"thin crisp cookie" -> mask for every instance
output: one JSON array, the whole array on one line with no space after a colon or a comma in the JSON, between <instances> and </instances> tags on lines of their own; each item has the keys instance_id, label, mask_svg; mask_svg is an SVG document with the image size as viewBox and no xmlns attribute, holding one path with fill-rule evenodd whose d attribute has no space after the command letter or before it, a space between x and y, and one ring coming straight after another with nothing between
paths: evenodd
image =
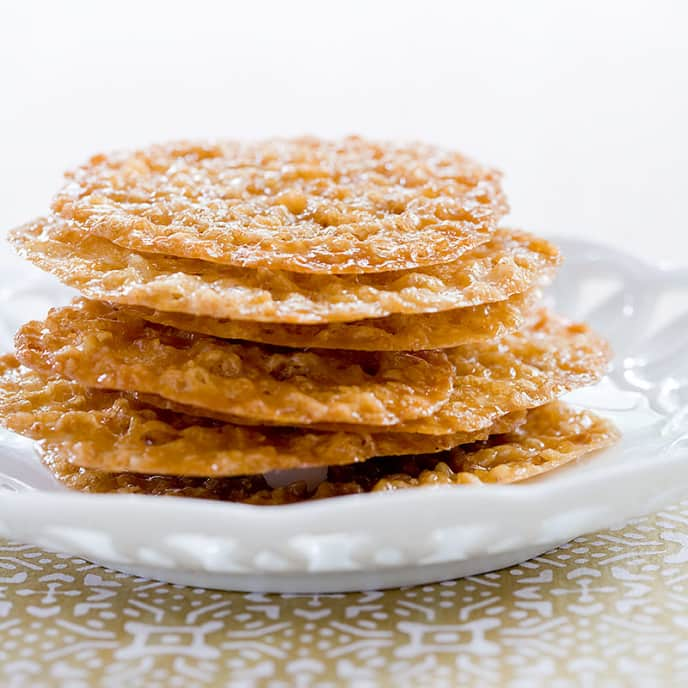
<instances>
[{"instance_id":1,"label":"thin crisp cookie","mask_svg":"<svg viewBox=\"0 0 688 688\"><path fill-rule=\"evenodd\" d=\"M38 441L47 462L111 472L122 471L183 476L228 476L263 473L276 470L345 464L362 461L374 456L441 451L465 442L485 438L492 432L504 432L515 428L525 420L519 414L504 417L488 430L478 433L462 433L438 438L419 435L403 435L312 432L291 428L247 427L153 408L117 393L87 388L58 376L41 374L24 367L11 355L0 356L0 423L8 429Z\"/></svg>"},{"instance_id":2,"label":"thin crisp cookie","mask_svg":"<svg viewBox=\"0 0 688 688\"><path fill-rule=\"evenodd\" d=\"M453 451L430 455L373 459L357 465L347 465L329 468L327 480L311 490L304 481L277 488L271 488L262 476L245 476L237 478L211 478L207 479L128 473L113 473L90 469L80 469L69 462L63 453L47 453L46 463L55 476L70 488L87 492L109 492L192 497L264 505L280 505L345 495L423 487L473 485L521 481L544 473L614 444L619 439L619 432L610 422L588 411L575 410L560 402L554 402L529 412L527 423L510 433L494 436L485 441L463 446Z\"/></svg>"},{"instance_id":3,"label":"thin crisp cookie","mask_svg":"<svg viewBox=\"0 0 688 688\"><path fill-rule=\"evenodd\" d=\"M389 352L304 351L223 340L150 323L125 310L101 302L78 300L71 306L51 310L45 321L30 321L20 328L15 339L18 359L27 366L45 372L56 373L90 387L154 394L177 402L260 421L279 422L286 425L322 422L357 422L385 426L432 413L446 402L452 390L452 367L443 351Z\"/></svg>"},{"instance_id":4,"label":"thin crisp cookie","mask_svg":"<svg viewBox=\"0 0 688 688\"><path fill-rule=\"evenodd\" d=\"M612 354L607 343L583 323L573 323L557 315L542 309L537 316L523 329L494 342L459 347L445 350L454 368L454 389L448 402L430 416L385 427L386 432L406 432L441 435L459 431L474 431L491 424L495 418L504 414L545 404L572 390L597 382L606 372ZM327 424L318 426L324 429L374 432L381 429L366 424Z\"/></svg>"},{"instance_id":5,"label":"thin crisp cookie","mask_svg":"<svg viewBox=\"0 0 688 688\"><path fill-rule=\"evenodd\" d=\"M502 301L446 311L412 315L399 314L345 323L333 323L321 325L310 325L263 323L229 319L220 319L132 307L137 314L151 322L222 338L244 340L297 348L313 348L370 351L414 351L455 347L461 345L501 338L523 326L540 293L536 288Z\"/></svg>"},{"instance_id":6,"label":"thin crisp cookie","mask_svg":"<svg viewBox=\"0 0 688 688\"><path fill-rule=\"evenodd\" d=\"M94 156L85 164L67 175L67 183L54 199L53 210L87 230L129 249L192 258L240 267L277 269L308 273L363 273L405 269L453 261L457 255L486 241L507 209L498 174L458 153L423 144L396 145L349 137L334 142L308 138L260 141L174 142L136 151Z\"/></svg>"},{"instance_id":7,"label":"thin crisp cookie","mask_svg":"<svg viewBox=\"0 0 688 688\"><path fill-rule=\"evenodd\" d=\"M518 412L550 402L563 394L598 381L606 371L611 355L608 344L585 325L572 322L541 308L525 328L500 340L444 350L453 368L453 390L447 402L428 416L386 426L361 423L292 423L320 430L370 433L414 433L441 436L459 432L474 432L488 427L504 414ZM140 397L148 404L181 411L181 406L159 396L147 394ZM238 423L253 422L235 415L210 413L216 417ZM193 408L193 404L183 410L208 415L208 409Z\"/></svg>"},{"instance_id":8,"label":"thin crisp cookie","mask_svg":"<svg viewBox=\"0 0 688 688\"><path fill-rule=\"evenodd\" d=\"M122 395L146 406L188 415L200 416L234 424L258 426L279 426L284 425L278 421L259 421L250 419L233 414L214 411L172 401L155 394L128 392L123 392ZM393 438L399 435L407 435L413 439L417 434L425 436L429 440L433 436L440 442L448 443L452 446L463 443L462 437L476 433L485 432L485 429L465 432L459 431L440 434L398 432L395 425L388 428L381 426L355 426L351 424L305 424L293 426L319 431L344 432L357 431L361 428L370 427L372 432L377 438L388 437ZM507 432L525 422L527 410L523 409L515 411L496 417L494 423L488 426L490 434Z\"/></svg>"},{"instance_id":9,"label":"thin crisp cookie","mask_svg":"<svg viewBox=\"0 0 688 688\"><path fill-rule=\"evenodd\" d=\"M560 254L552 244L527 233L514 230L496 230L490 241L464 254L453 263L415 270L364 275L315 275L278 271L217 266L206 262L131 252L99 237L86 235L69 222L54 217L38 219L11 232L10 239L21 255L89 298L165 311L210 317L265 322L311 324L352 321L386 316L396 313L428 313L473 306L507 299L549 279L560 262Z\"/></svg>"}]
</instances>

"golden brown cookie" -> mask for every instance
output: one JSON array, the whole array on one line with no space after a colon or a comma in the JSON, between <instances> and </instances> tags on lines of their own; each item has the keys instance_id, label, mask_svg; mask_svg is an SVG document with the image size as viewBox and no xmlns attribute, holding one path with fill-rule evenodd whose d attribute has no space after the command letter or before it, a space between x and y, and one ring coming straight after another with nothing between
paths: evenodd
<instances>
[{"instance_id":1,"label":"golden brown cookie","mask_svg":"<svg viewBox=\"0 0 688 688\"><path fill-rule=\"evenodd\" d=\"M453 151L422 144L396 145L351 137L333 142L309 138L260 141L172 142L136 151L93 156L88 162L67 175L68 181L53 201L55 211L93 233L129 249L192 258L241 267L278 269L309 273L362 273L405 269L452 261L461 253L485 241L507 209L500 185L500 175Z\"/></svg>"},{"instance_id":2,"label":"golden brown cookie","mask_svg":"<svg viewBox=\"0 0 688 688\"><path fill-rule=\"evenodd\" d=\"M304 351L223 340L150 323L124 309L117 309L102 302L77 300L72 306L51 310L45 321L30 321L20 328L15 339L19 361L38 371L58 374L90 387L155 394L177 402L255 420L279 422L286 425L322 422L358 422L384 426L430 414L448 400L452 387L452 367L443 351L409 352L386 352Z\"/></svg>"},{"instance_id":3,"label":"golden brown cookie","mask_svg":"<svg viewBox=\"0 0 688 688\"><path fill-rule=\"evenodd\" d=\"M291 428L250 428L153 408L114 392L85 388L74 382L55 376L46 376L21 366L12 355L0 356L0 424L13 431L39 441L45 456L63 466L68 464L108 471L125 471L160 474L208 476L240 475L278 470L356 462L380 455L437 452L465 442L486 438L490 432L502 432L516 427L525 420L517 414L501 418L493 427L479 433L460 433L439 437L417 435L310 432Z\"/></svg>"},{"instance_id":4,"label":"golden brown cookie","mask_svg":"<svg viewBox=\"0 0 688 688\"><path fill-rule=\"evenodd\" d=\"M393 438L398 435L406 435L415 438L417 434L425 436L429 442L431 437L435 437L436 441L452 447L456 445L471 441L465 437L487 432L491 434L508 432L524 422L527 414L527 408L496 417L493 423L480 430L450 432L442 434L418 433L405 433L397 431L397 426L358 426L350 424L304 424L292 426L310 430L332 432L365 432L361 429L370 428L370 432L379 440L384 437ZM280 421L259 421L250 419L233 414L214 411L172 401L154 394L131 392L122 392L123 396L145 406L187 415L203 417L239 425L258 426L283 426ZM381 456L386 453L380 452Z\"/></svg>"},{"instance_id":5,"label":"golden brown cookie","mask_svg":"<svg viewBox=\"0 0 688 688\"><path fill-rule=\"evenodd\" d=\"M480 483L509 483L527 479L556 468L583 455L613 445L621 435L612 423L587 410L577 410L562 402L552 402L528 411L527 421L509 433L491 436L486 440L456 447L442 454L423 457L401 457L398 475L391 474L390 469L396 468L396 463L386 458L375 460L386 468L386 474L374 483L373 490L388 490L429 485L450 485ZM372 466L366 465L363 471L356 466L342 467L342 473L348 470L366 475ZM333 467L330 477L338 477L341 469Z\"/></svg>"},{"instance_id":6,"label":"golden brown cookie","mask_svg":"<svg viewBox=\"0 0 688 688\"><path fill-rule=\"evenodd\" d=\"M506 299L541 283L551 276L561 259L557 249L549 243L524 232L497 229L490 241L466 253L450 264L405 271L365 275L315 275L220 266L200 261L131 252L101 238L86 235L67 222L53 218L37 220L11 232L10 239L21 255L88 297L121 304L209 317L266 322L310 324L352 321L401 313L426 313L473 306Z\"/></svg>"},{"instance_id":7,"label":"golden brown cookie","mask_svg":"<svg viewBox=\"0 0 688 688\"><path fill-rule=\"evenodd\" d=\"M262 476L248 476L233 478L196 478L128 473L115 473L79 468L69 462L64 452L47 452L44 460L55 476L70 488L88 492L110 492L193 497L267 505L278 505L350 494L421 487L492 483L506 483L523 480L549 471L592 452L608 447L618 440L619 433L611 423L588 411L577 411L558 401L530 411L527 423L511 433L492 437L486 441L463 446L450 452L405 458L391 457L370 460L361 464L333 467L328 470L328 478L315 489L309 489L305 482L297 482L284 487L271 488Z\"/></svg>"},{"instance_id":8,"label":"golden brown cookie","mask_svg":"<svg viewBox=\"0 0 688 688\"><path fill-rule=\"evenodd\" d=\"M263 323L242 320L222 319L132 307L136 313L145 319L159 324L227 339L237 339L289 347L335 349L367 351L413 351L454 347L465 344L500 338L524 325L529 312L539 298L539 291L534 289L498 302L434 313L410 315L400 314L345 323L333 323L321 325L310 325Z\"/></svg>"},{"instance_id":9,"label":"golden brown cookie","mask_svg":"<svg viewBox=\"0 0 688 688\"><path fill-rule=\"evenodd\" d=\"M597 382L605 373L611 357L611 352L606 342L583 324L570 322L544 310L540 318L523 330L516 332L497 342L477 347L465 346L451 350L450 359L455 368L455 389L448 403L426 420L409 421L405 432L427 432L444 434L449 432L477 430L504 413L540 405L553 400L570 391Z\"/></svg>"},{"instance_id":10,"label":"golden brown cookie","mask_svg":"<svg viewBox=\"0 0 688 688\"><path fill-rule=\"evenodd\" d=\"M439 435L461 431L474 431L489 425L497 417L510 412L538 406L553 400L565 393L598 381L606 371L611 354L608 344L582 323L573 323L542 309L540 315L523 329L495 342L465 346L445 350L455 369L454 388L449 401L430 416L385 427L386 432L404 432ZM330 424L318 426L324 429L375 432L382 428L361 424L357 425Z\"/></svg>"},{"instance_id":11,"label":"golden brown cookie","mask_svg":"<svg viewBox=\"0 0 688 688\"><path fill-rule=\"evenodd\" d=\"M82 301L71 307L53 310L45 322L29 322L19 330L16 340L19 359L31 368L64 375L85 385L147 394L146 402L170 408L164 399L194 407L197 415L216 415L231 422L311 425L313 429L354 432L397 432L441 435L482 430L504 414L543 404L569 391L596 382L604 373L611 354L606 343L584 325L570 322L544 310L525 328L497 341L459 347L442 351L402 354L283 350L230 342L149 324L125 311L96 302ZM378 416L388 419L409 413L408 420L384 422L313 420L319 418ZM425 416L410 417L435 404Z\"/></svg>"}]
</instances>

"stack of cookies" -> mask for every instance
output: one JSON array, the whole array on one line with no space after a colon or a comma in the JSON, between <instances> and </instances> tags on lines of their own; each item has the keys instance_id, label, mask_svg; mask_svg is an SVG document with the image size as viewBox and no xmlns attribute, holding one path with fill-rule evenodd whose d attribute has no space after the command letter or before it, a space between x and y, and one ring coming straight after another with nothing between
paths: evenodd
<instances>
[{"instance_id":1,"label":"stack of cookies","mask_svg":"<svg viewBox=\"0 0 688 688\"><path fill-rule=\"evenodd\" d=\"M74 302L22 327L16 335L16 355L0 359L0 413L5 427L37 440L44 462L58 479L78 490L184 495L263 504L278 504L346 494L429 485L511 482L536 475L615 442L618 433L607 421L556 400L562 394L600 379L610 358L607 345L584 325L571 323L541 307L539 291L561 262L556 248L540 238L499 224L507 209L498 174L457 153L426 145L392 145L351 138L335 141L300 139L253 142L172 143L132 152L96 156L70 174L53 201L52 214L12 231L10 239L20 254L82 294Z\"/></svg>"}]
</instances>

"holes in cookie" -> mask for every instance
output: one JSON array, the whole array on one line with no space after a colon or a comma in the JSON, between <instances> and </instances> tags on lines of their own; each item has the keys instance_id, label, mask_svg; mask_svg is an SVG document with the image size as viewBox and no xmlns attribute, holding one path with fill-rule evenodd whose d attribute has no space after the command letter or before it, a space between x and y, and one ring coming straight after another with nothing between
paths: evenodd
<instances>
[{"instance_id":1,"label":"holes in cookie","mask_svg":"<svg viewBox=\"0 0 688 688\"><path fill-rule=\"evenodd\" d=\"M383 356L375 352L355 351L350 351L336 357L330 368L332 370L344 370L356 366L367 376L372 377L378 376L381 372Z\"/></svg>"},{"instance_id":2,"label":"holes in cookie","mask_svg":"<svg viewBox=\"0 0 688 688\"><path fill-rule=\"evenodd\" d=\"M195 336L191 333L186 333L182 330L177 331L170 329L163 329L163 327L151 325L153 327L158 330L158 341L164 346L169 346L176 349L185 350L191 348L195 342Z\"/></svg>"}]
</instances>

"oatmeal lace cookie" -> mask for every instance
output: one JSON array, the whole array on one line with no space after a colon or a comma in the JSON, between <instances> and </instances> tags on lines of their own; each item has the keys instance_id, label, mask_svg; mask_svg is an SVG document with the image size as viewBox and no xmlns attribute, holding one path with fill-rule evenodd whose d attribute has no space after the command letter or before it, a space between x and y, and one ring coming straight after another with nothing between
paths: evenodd
<instances>
[{"instance_id":1,"label":"oatmeal lace cookie","mask_svg":"<svg viewBox=\"0 0 688 688\"><path fill-rule=\"evenodd\" d=\"M351 137L333 141L305 138L259 141L172 142L136 151L98 155L67 175L67 184L56 194L53 210L86 230L129 249L197 259L234 266L332 274L376 272L405 269L453 261L457 255L486 241L507 209L499 174L455 152L424 144L397 145Z\"/></svg>"},{"instance_id":2,"label":"oatmeal lace cookie","mask_svg":"<svg viewBox=\"0 0 688 688\"><path fill-rule=\"evenodd\" d=\"M177 476L150 475L79 468L69 462L65 453L47 452L45 462L56 478L72 489L88 492L110 492L191 497L265 505L280 505L346 495L424 487L478 485L486 483L509 483L537 476L611 445L619 439L619 433L611 423L586 410L575 410L558 401L530 411L527 423L511 433L493 436L486 441L473 443L442 454L372 459L361 464L330 467L326 480L313 489L301 481L281 487L271 487L263 476L256 475L231 478L193 478Z\"/></svg>"},{"instance_id":3,"label":"oatmeal lace cookie","mask_svg":"<svg viewBox=\"0 0 688 688\"><path fill-rule=\"evenodd\" d=\"M522 327L539 296L537 288L504 300L475 306L438 312L411 315L399 314L344 323L334 323L319 325L306 325L252 322L244 320L222 319L132 307L135 312L146 320L180 329L228 339L238 339L296 348L314 348L371 351L414 351L452 347L500 338Z\"/></svg>"},{"instance_id":4,"label":"oatmeal lace cookie","mask_svg":"<svg viewBox=\"0 0 688 688\"><path fill-rule=\"evenodd\" d=\"M101 302L78 300L71 306L51 310L45 321L31 321L22 326L14 339L18 358L27 366L45 372L56 373L90 387L155 394L177 402L260 421L274 421L285 425L324 422L354 422L387 425L432 413L448 400L452 387L452 366L442 350L417 352L353 352L333 350L295 350L224 340L150 323L132 313Z\"/></svg>"},{"instance_id":5,"label":"oatmeal lace cookie","mask_svg":"<svg viewBox=\"0 0 688 688\"><path fill-rule=\"evenodd\" d=\"M438 437L409 434L371 434L312 432L291 428L247 427L182 413L161 410L115 392L87 388L55 375L45 375L21 366L12 355L0 356L0 424L13 431L38 441L41 450L48 459L79 467L102 470L189 476L226 476L262 473L277 470L346 464L365 460L375 456L438 452L464 443L487 438L491 433L512 431L526 419L523 415L513 414L501 418L490 428L477 433L460 433Z\"/></svg>"},{"instance_id":6,"label":"oatmeal lace cookie","mask_svg":"<svg viewBox=\"0 0 688 688\"><path fill-rule=\"evenodd\" d=\"M353 321L399 313L413 314L434 312L474 306L506 299L547 281L560 262L559 252L552 244L522 231L501 229L494 233L490 241L462 255L452 263L404 271L364 275L318 275L214 265L207 262L132 252L99 237L86 235L71 223L53 217L38 219L11 232L10 240L21 255L89 298L199 316L253 321L310 324Z\"/></svg>"}]
</instances>

